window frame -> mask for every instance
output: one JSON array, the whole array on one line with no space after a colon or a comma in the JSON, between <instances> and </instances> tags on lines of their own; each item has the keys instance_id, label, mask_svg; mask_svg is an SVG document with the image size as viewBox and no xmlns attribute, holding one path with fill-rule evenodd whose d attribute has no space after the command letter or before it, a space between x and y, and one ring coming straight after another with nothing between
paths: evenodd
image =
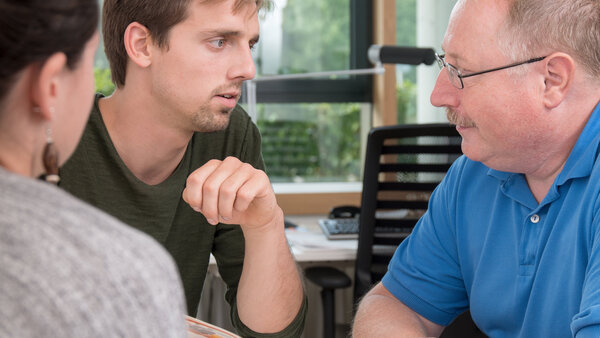
<instances>
[{"instance_id":1,"label":"window frame","mask_svg":"<svg viewBox=\"0 0 600 338\"><path fill-rule=\"evenodd\" d=\"M373 75L362 75L339 79L293 79L256 82L256 104L281 103L318 103L322 102L339 103L364 103L373 104ZM375 67L368 59L368 49L373 43L373 0L350 0L350 33L350 52L349 59L350 69L362 69ZM278 202L285 214L326 214L332 205L351 204L359 206L361 192L333 192L329 191L320 193L293 192L289 193L276 193ZM247 104L246 86L243 86L244 92L241 101Z\"/></svg>"},{"instance_id":2,"label":"window frame","mask_svg":"<svg viewBox=\"0 0 600 338\"><path fill-rule=\"evenodd\" d=\"M344 79L300 79L274 80L262 82L256 82L256 100L257 104L268 103L313 103L326 102L337 103L372 102L373 98L372 87L372 75L365 76L350 76ZM372 68L373 66L368 59L368 49L372 42L372 0L350 0L350 57L350 69L357 69ZM242 97L242 103L248 103L244 85L244 93Z\"/></svg>"}]
</instances>

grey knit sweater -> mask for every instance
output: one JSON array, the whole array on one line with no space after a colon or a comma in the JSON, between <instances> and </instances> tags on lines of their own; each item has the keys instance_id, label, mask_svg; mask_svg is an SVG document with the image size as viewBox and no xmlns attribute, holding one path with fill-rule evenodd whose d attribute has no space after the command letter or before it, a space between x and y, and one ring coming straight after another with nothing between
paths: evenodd
<instances>
[{"instance_id":1,"label":"grey knit sweater","mask_svg":"<svg viewBox=\"0 0 600 338\"><path fill-rule=\"evenodd\" d=\"M60 189L46 183L12 174L0 168L0 337L185 337L184 298L179 277L171 258L154 240L73 197Z\"/></svg>"}]
</instances>

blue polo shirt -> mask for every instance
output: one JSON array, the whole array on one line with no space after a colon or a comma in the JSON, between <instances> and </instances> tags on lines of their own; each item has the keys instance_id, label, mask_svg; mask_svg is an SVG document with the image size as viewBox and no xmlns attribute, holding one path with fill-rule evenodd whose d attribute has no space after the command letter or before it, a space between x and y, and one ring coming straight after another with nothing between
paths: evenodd
<instances>
[{"instance_id":1,"label":"blue polo shirt","mask_svg":"<svg viewBox=\"0 0 600 338\"><path fill-rule=\"evenodd\" d=\"M523 175L493 170L478 162L474 162L463 156L456 161L430 199L429 209L419 222L412 234L398 248L382 281L384 286L401 301L421 315L438 324L447 325L459 314L470 308L474 321L489 337L600 337L600 161L598 157L600 138L600 106L597 106L590 118L565 164L543 201L539 205L535 200Z\"/></svg>"}]
</instances>

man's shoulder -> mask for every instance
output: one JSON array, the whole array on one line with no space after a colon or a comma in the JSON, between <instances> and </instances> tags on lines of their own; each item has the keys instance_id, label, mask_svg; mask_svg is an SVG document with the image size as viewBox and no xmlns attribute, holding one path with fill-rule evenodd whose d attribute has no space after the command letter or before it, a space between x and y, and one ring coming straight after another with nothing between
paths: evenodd
<instances>
[{"instance_id":1,"label":"man's shoulder","mask_svg":"<svg viewBox=\"0 0 600 338\"><path fill-rule=\"evenodd\" d=\"M87 122L76 148L69 158L60 169L61 181L60 185L63 187L68 186L75 177L82 179L87 182L94 179L89 177L90 173L86 171L92 168L102 167L104 171L106 159L110 157L110 140L100 113L97 102L100 97L98 93L92 108Z\"/></svg>"},{"instance_id":2,"label":"man's shoulder","mask_svg":"<svg viewBox=\"0 0 600 338\"><path fill-rule=\"evenodd\" d=\"M77 146L81 146L86 144L92 139L98 139L101 135L101 130L105 129L103 120L99 109L98 104L99 99L104 97L102 94L98 93L95 97L93 104L91 108L89 116L80 140Z\"/></svg>"}]
</instances>

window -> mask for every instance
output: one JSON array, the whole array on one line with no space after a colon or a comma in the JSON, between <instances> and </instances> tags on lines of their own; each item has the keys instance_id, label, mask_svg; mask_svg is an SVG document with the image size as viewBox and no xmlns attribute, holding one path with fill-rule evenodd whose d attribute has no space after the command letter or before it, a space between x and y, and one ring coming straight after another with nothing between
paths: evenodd
<instances>
[{"instance_id":1,"label":"window","mask_svg":"<svg viewBox=\"0 0 600 338\"><path fill-rule=\"evenodd\" d=\"M255 119L263 137L263 153L269 177L275 183L361 182L361 149L365 133L370 129L370 103L372 99L371 77L340 75L333 77L320 77L296 79L277 79L261 82L260 77L277 75L298 74L355 69L372 68L367 56L371 33L371 1L347 0L274 0L270 11L261 18L261 38L254 54L257 68L256 95L257 106ZM318 188L323 191L323 184Z\"/></svg>"},{"instance_id":2,"label":"window","mask_svg":"<svg viewBox=\"0 0 600 338\"><path fill-rule=\"evenodd\" d=\"M456 1L418 0L416 3L416 45L420 47L429 47L434 49L440 51L443 39L451 11ZM439 71L438 66L425 67L421 66L416 68L416 123L447 122L444 109L432 106L430 102L430 95L434 87ZM398 1L408 1L406 0L395 0Z\"/></svg>"},{"instance_id":3,"label":"window","mask_svg":"<svg viewBox=\"0 0 600 338\"><path fill-rule=\"evenodd\" d=\"M456 1L420 0L395 0L396 8L396 43L400 45L433 48L438 51L440 50L450 13ZM434 86L439 71L437 67L397 65L396 69L397 87L397 99L398 123L414 123L447 122L443 109L431 106L429 98Z\"/></svg>"},{"instance_id":4,"label":"window","mask_svg":"<svg viewBox=\"0 0 600 338\"><path fill-rule=\"evenodd\" d=\"M417 67L409 65L396 65L396 75L397 83L396 88L397 110L397 119L398 123L416 123L417 119L416 98L417 93L416 88L416 73ZM396 44L400 46L407 46L422 47L417 45L417 27L416 23L417 7L417 0L396 0Z\"/></svg>"}]
</instances>

